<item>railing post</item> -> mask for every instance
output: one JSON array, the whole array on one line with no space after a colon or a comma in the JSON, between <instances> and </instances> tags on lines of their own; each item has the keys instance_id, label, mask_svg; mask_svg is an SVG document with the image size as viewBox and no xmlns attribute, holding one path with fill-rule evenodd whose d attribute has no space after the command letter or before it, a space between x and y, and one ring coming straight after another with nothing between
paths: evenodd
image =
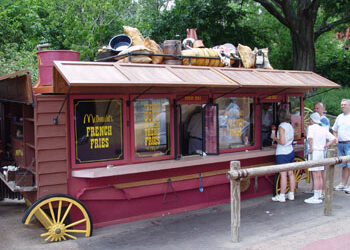
<instances>
[{"instance_id":1,"label":"railing post","mask_svg":"<svg viewBox=\"0 0 350 250\"><path fill-rule=\"evenodd\" d=\"M230 179L230 188L231 196L230 194L231 204L231 240L234 242L239 242L240 228L240 198L240 179L234 180L235 179ZM236 170L240 170L240 162L238 161L231 161L230 164L230 169L231 171Z\"/></svg>"},{"instance_id":2,"label":"railing post","mask_svg":"<svg viewBox=\"0 0 350 250\"><path fill-rule=\"evenodd\" d=\"M326 166L326 175L325 192L325 196L324 215L326 216L330 216L332 212L333 189L334 183L334 169L335 165L328 165L330 166ZM336 149L329 149L327 152L327 158L332 157L334 157L336 153L335 150Z\"/></svg>"}]
</instances>

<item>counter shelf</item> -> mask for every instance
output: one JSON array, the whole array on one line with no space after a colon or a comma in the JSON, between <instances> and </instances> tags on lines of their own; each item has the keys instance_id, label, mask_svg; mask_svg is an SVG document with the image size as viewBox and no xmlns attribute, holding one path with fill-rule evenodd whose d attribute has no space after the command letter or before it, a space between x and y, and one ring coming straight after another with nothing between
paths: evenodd
<instances>
[{"instance_id":1,"label":"counter shelf","mask_svg":"<svg viewBox=\"0 0 350 250\"><path fill-rule=\"evenodd\" d=\"M148 172L156 171L173 169L185 167L189 167L197 165L201 165L232 161L239 160L243 160L252 158L256 158L268 156L275 155L275 149L271 147L267 147L260 150L252 150L247 152L243 151L243 152L228 153L217 155L205 156L201 156L197 155L184 157L178 160L168 160L135 164L131 164L118 166L113 166L108 165L103 168L94 168L78 170L72 170L72 177L85 178L99 178L112 176L116 176ZM303 145L296 145L294 148L295 152L301 152L305 149Z\"/></svg>"}]
</instances>

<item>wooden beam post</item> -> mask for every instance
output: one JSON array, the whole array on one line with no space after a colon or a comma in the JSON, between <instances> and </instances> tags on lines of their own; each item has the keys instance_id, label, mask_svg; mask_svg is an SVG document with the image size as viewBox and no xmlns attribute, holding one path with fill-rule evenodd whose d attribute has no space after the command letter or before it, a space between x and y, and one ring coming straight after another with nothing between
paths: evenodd
<instances>
[{"instance_id":1,"label":"wooden beam post","mask_svg":"<svg viewBox=\"0 0 350 250\"><path fill-rule=\"evenodd\" d=\"M334 169L335 165L328 165L330 166L325 166L326 168L326 174L325 193L324 213L325 216L330 216L332 212L333 189L334 183ZM334 157L336 154L335 149L329 149L327 152L327 158L332 157Z\"/></svg>"},{"instance_id":2,"label":"wooden beam post","mask_svg":"<svg viewBox=\"0 0 350 250\"><path fill-rule=\"evenodd\" d=\"M230 188L231 196L230 194L231 206L231 240L234 242L239 242L240 228L240 210L241 206L240 201L240 179L230 179ZM238 161L231 161L230 164L230 169L231 171L236 170L240 170L240 162Z\"/></svg>"}]
</instances>

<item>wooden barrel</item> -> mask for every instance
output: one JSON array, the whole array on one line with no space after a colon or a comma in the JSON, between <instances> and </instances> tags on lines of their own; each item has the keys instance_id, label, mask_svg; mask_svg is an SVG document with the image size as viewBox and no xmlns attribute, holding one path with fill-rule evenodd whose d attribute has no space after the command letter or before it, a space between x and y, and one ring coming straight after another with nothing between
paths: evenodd
<instances>
[{"instance_id":1,"label":"wooden barrel","mask_svg":"<svg viewBox=\"0 0 350 250\"><path fill-rule=\"evenodd\" d=\"M174 55L177 56L181 56L181 41L179 40L165 40L164 43L164 54ZM164 59L165 60L164 63L169 64L177 64L179 63L176 61L179 61L181 65L181 60L175 57L169 56L165 56ZM169 60L169 62L166 61Z\"/></svg>"}]
</instances>

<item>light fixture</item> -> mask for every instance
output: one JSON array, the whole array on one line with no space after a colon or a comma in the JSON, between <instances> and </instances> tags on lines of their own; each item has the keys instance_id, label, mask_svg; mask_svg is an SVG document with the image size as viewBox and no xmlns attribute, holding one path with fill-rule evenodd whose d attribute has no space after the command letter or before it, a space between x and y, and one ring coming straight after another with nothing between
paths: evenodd
<instances>
[{"instance_id":1,"label":"light fixture","mask_svg":"<svg viewBox=\"0 0 350 250\"><path fill-rule=\"evenodd\" d=\"M259 49L256 54L255 57L255 68L264 68L264 54L261 49Z\"/></svg>"}]
</instances>

